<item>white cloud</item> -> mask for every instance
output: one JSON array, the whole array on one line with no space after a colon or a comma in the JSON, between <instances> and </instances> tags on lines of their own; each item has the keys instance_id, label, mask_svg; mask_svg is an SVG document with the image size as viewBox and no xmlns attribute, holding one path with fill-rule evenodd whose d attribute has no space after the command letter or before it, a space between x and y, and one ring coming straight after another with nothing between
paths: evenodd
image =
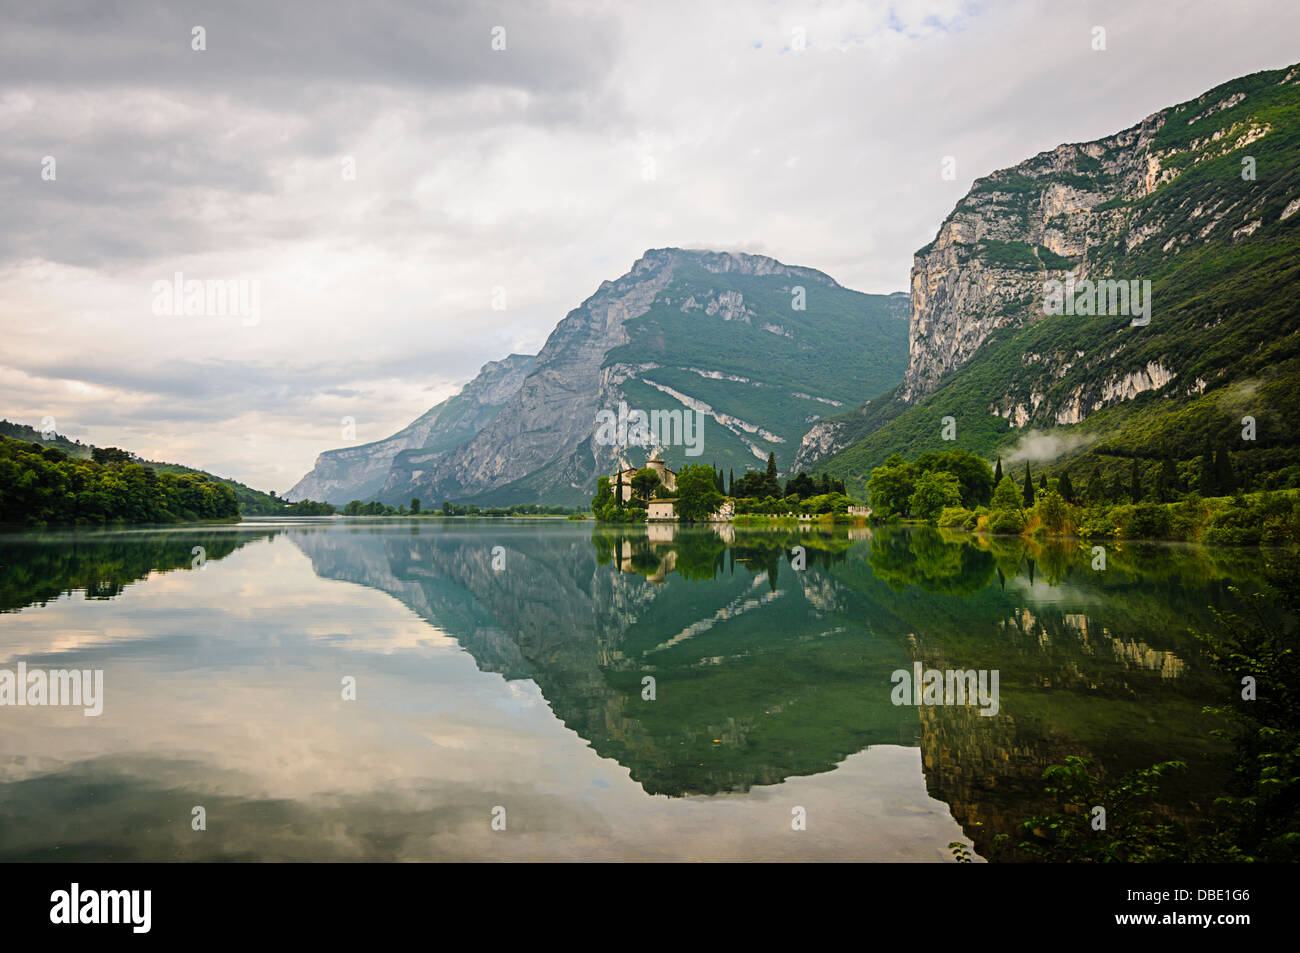
<instances>
[{"instance_id":1,"label":"white cloud","mask_svg":"<svg viewBox=\"0 0 1300 953\"><path fill-rule=\"evenodd\" d=\"M121 23L111 35L22 6L0 49L0 202L9 211L0 243L0 415L35 423L48 413L76 437L202 467L284 491L337 439L339 415L357 417L359 440L381 437L410 421L493 358L539 347L557 320L650 247L700 245L754 250L825 271L846 286L881 293L907 289L912 252L926 242L973 179L1061 143L1103 136L1234 76L1289 63L1300 10L1285 0L1187 0L1175 9L1107 0L1068 7L1021 0L995 4L944 0L786 5L735 1L719 3L505 5L491 15L509 28L507 52L489 50L485 25L459 7L379 5L365 35L351 35L338 19L270 14L251 4L209 30L209 54L170 53L170 24ZM156 318L149 309L151 283L173 275L261 281L264 317L255 328L220 319ZM57 181L39 179L41 156L58 158ZM1090 49L1092 25L1107 26L1108 51ZM490 310L492 287L507 288L508 311ZM939 179L944 155L957 158L957 182ZM342 157L356 158L356 181L342 179Z\"/></svg>"}]
</instances>

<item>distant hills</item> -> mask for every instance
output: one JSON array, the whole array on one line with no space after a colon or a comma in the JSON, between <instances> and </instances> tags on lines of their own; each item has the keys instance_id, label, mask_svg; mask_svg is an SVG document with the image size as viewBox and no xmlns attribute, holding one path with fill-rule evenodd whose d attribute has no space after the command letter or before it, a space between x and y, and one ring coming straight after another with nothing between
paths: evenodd
<instances>
[{"instance_id":1,"label":"distant hills","mask_svg":"<svg viewBox=\"0 0 1300 953\"><path fill-rule=\"evenodd\" d=\"M240 515L271 515L285 510L286 502L272 494L257 490L237 481L178 464L145 460L129 453L132 461L148 467L159 473L194 474L213 482L228 487L234 492ZM42 433L31 426L0 420L0 437L40 444L44 447L55 448L73 458L90 459L97 448L55 433L46 438Z\"/></svg>"}]
</instances>

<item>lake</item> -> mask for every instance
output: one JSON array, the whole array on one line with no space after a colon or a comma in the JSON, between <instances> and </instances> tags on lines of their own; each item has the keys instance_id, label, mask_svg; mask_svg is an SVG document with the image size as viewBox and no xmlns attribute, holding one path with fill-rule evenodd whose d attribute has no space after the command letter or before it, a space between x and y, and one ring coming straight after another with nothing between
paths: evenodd
<instances>
[{"instance_id":1,"label":"lake","mask_svg":"<svg viewBox=\"0 0 1300 953\"><path fill-rule=\"evenodd\" d=\"M1222 688L1193 635L1260 582L1259 552L1153 545L1111 546L1103 571L1083 544L969 539L923 528L615 528L552 520L263 520L233 526L0 535L0 669L103 671L102 714L54 705L0 707L0 860L847 860L952 862L952 841L985 858L992 838L1045 806L1041 771L1073 753L1116 773L1172 758L1189 762L1171 812L1192 812L1223 792L1222 751L1202 710ZM916 667L997 674L997 706L895 704L902 674Z\"/></svg>"}]
</instances>

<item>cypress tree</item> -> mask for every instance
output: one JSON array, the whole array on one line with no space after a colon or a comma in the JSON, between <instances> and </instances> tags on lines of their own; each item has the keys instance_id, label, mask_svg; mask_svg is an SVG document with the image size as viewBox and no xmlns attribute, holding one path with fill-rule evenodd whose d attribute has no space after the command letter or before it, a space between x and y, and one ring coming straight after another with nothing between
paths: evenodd
<instances>
[{"instance_id":1,"label":"cypress tree","mask_svg":"<svg viewBox=\"0 0 1300 953\"><path fill-rule=\"evenodd\" d=\"M1138 460L1136 457L1131 460L1130 495L1132 503L1138 503L1142 501L1143 494L1140 469Z\"/></svg>"},{"instance_id":2,"label":"cypress tree","mask_svg":"<svg viewBox=\"0 0 1300 953\"><path fill-rule=\"evenodd\" d=\"M1177 468L1172 458L1167 453L1162 462L1157 480L1156 493L1159 502L1166 503L1172 501L1177 490L1178 478Z\"/></svg>"},{"instance_id":3,"label":"cypress tree","mask_svg":"<svg viewBox=\"0 0 1300 953\"><path fill-rule=\"evenodd\" d=\"M1215 476L1215 467L1211 445L1208 436L1205 441L1200 463L1198 486L1198 490L1201 496L1209 497L1218 495L1218 488Z\"/></svg>"},{"instance_id":4,"label":"cypress tree","mask_svg":"<svg viewBox=\"0 0 1300 953\"><path fill-rule=\"evenodd\" d=\"M1068 502L1074 503L1074 491L1067 471L1063 472L1058 484L1058 491L1062 498Z\"/></svg>"},{"instance_id":5,"label":"cypress tree","mask_svg":"<svg viewBox=\"0 0 1300 953\"><path fill-rule=\"evenodd\" d=\"M1027 461L1023 489L1023 497L1025 509L1034 506L1035 492L1030 472L1030 467Z\"/></svg>"},{"instance_id":6,"label":"cypress tree","mask_svg":"<svg viewBox=\"0 0 1300 953\"><path fill-rule=\"evenodd\" d=\"M993 484L995 486L1000 483L1003 476L1002 466L1000 456L996 462Z\"/></svg>"},{"instance_id":7,"label":"cypress tree","mask_svg":"<svg viewBox=\"0 0 1300 953\"><path fill-rule=\"evenodd\" d=\"M1216 451L1214 463L1216 483L1219 495L1232 494L1237 488L1237 483L1232 466L1229 452L1221 447Z\"/></svg>"},{"instance_id":8,"label":"cypress tree","mask_svg":"<svg viewBox=\"0 0 1300 953\"><path fill-rule=\"evenodd\" d=\"M727 493L726 495L730 496L734 495L734 485L735 481L734 476L734 468L729 468L729 477Z\"/></svg>"},{"instance_id":9,"label":"cypress tree","mask_svg":"<svg viewBox=\"0 0 1300 953\"><path fill-rule=\"evenodd\" d=\"M1089 505L1098 505L1106 502L1106 489L1098 466L1094 465L1091 475L1086 486L1086 497Z\"/></svg>"}]
</instances>

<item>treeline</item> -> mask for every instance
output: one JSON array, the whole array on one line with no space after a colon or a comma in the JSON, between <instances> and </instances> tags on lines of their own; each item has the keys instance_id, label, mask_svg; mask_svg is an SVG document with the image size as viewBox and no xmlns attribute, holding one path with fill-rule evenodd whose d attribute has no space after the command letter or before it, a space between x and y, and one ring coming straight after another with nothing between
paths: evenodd
<instances>
[{"instance_id":1,"label":"treeline","mask_svg":"<svg viewBox=\"0 0 1300 953\"><path fill-rule=\"evenodd\" d=\"M736 500L740 511L739 501L750 500L759 505L789 500L796 503L817 496L832 494L846 495L845 483L824 473L819 477L812 476L802 471L786 480L783 488L778 479L774 453L769 453L767 465L764 471L749 469L737 480L733 471L729 473L729 487L724 494ZM719 492L723 492L720 472L717 479Z\"/></svg>"},{"instance_id":2,"label":"treeline","mask_svg":"<svg viewBox=\"0 0 1300 953\"><path fill-rule=\"evenodd\" d=\"M285 515L296 516L333 516L337 511L333 505L328 503L309 500L303 500L295 503L284 504L280 509L272 512Z\"/></svg>"},{"instance_id":3,"label":"treeline","mask_svg":"<svg viewBox=\"0 0 1300 953\"><path fill-rule=\"evenodd\" d=\"M129 454L116 448L93 448L91 459L72 456L58 448L0 437L0 524L24 526L138 524L215 520L238 520L240 513L234 489L198 474L159 473L152 468L133 462Z\"/></svg>"},{"instance_id":4,"label":"treeline","mask_svg":"<svg viewBox=\"0 0 1300 953\"><path fill-rule=\"evenodd\" d=\"M1228 452L1207 447L1191 475L1167 457L1158 467L1144 469L1135 459L1126 467L1112 467L1108 476L1095 464L1081 488L1074 483L1068 468L1053 478L1025 463L1022 477L1003 472L1000 459L994 468L963 450L924 455L910 463L896 455L873 471L867 487L877 517L919 519L938 526L999 534L1044 534L1098 538L1161 539L1235 545L1281 545L1300 542L1300 501L1294 491L1244 492L1235 475Z\"/></svg>"},{"instance_id":5,"label":"treeline","mask_svg":"<svg viewBox=\"0 0 1300 953\"><path fill-rule=\"evenodd\" d=\"M845 514L853 502L846 494L844 483L825 474L815 477L802 471L781 483L778 477L774 454L770 452L765 470L748 470L737 480L731 470L726 476L713 464L686 465L676 475L676 486L672 491L663 485L657 472L651 466L637 470L626 485L620 472L612 483L609 477L599 477L591 508L598 521L620 523L645 521L648 505L654 499L671 498L675 500L674 511L678 519L687 522L703 521L716 512L726 499L733 499L736 515Z\"/></svg>"},{"instance_id":6,"label":"treeline","mask_svg":"<svg viewBox=\"0 0 1300 953\"><path fill-rule=\"evenodd\" d=\"M445 501L439 510L430 511L422 510L420 498L412 498L409 510L405 504L394 506L376 501L365 502L354 500L345 505L340 512L345 516L379 516L383 517L436 516L455 517L466 516L489 517L530 516L562 516L579 515L583 512L575 508L530 503L512 504L504 507L494 506L481 508L474 504L459 504Z\"/></svg>"}]
</instances>

